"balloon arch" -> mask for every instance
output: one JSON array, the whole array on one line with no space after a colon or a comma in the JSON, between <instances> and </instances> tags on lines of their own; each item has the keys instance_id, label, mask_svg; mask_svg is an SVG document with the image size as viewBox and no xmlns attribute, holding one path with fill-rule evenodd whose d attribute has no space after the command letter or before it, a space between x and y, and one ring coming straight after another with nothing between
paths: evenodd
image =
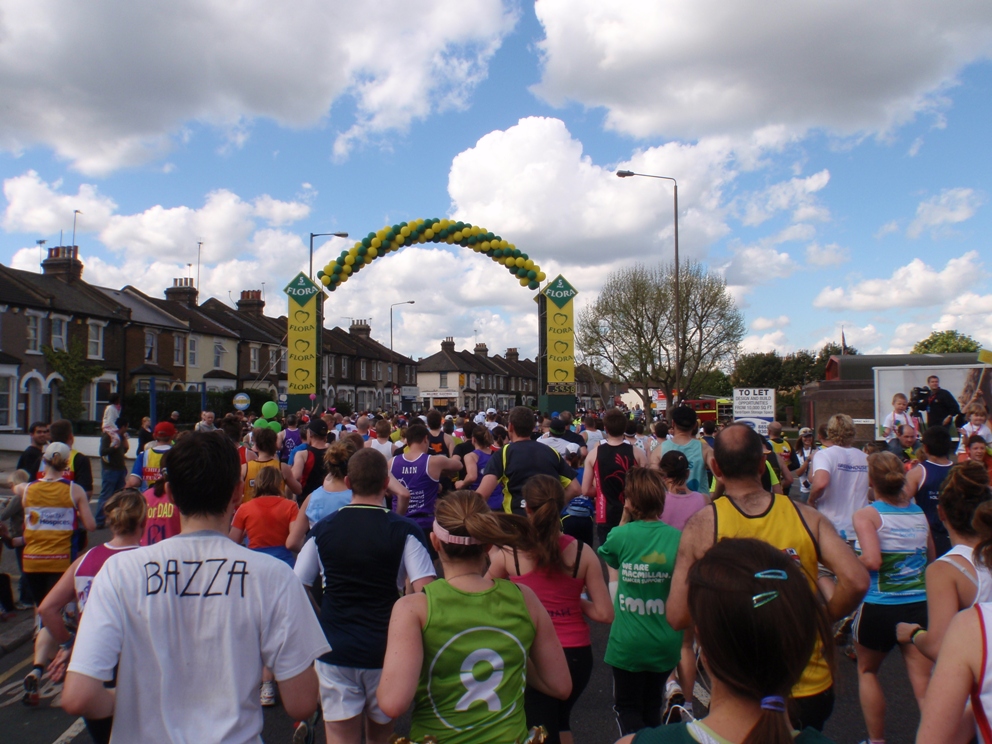
<instances>
[{"instance_id":1,"label":"balloon arch","mask_svg":"<svg viewBox=\"0 0 992 744\"><path fill-rule=\"evenodd\" d=\"M406 245L433 243L457 244L484 255L502 266L519 281L520 285L536 291L547 277L531 258L506 240L482 227L463 222L444 219L419 219L409 222L402 222L371 232L317 272L318 281L332 293L375 259L396 251Z\"/></svg>"}]
</instances>

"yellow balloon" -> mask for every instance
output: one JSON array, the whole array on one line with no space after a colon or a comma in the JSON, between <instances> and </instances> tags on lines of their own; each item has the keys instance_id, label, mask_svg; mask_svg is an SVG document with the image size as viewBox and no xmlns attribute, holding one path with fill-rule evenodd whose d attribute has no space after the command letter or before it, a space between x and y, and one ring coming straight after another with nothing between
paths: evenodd
<instances>
[{"instance_id":1,"label":"yellow balloon","mask_svg":"<svg viewBox=\"0 0 992 744\"><path fill-rule=\"evenodd\" d=\"M417 242L422 244L427 242L427 238L425 233L421 233L418 237L418 241Z\"/></svg>"},{"instance_id":2,"label":"yellow balloon","mask_svg":"<svg viewBox=\"0 0 992 744\"><path fill-rule=\"evenodd\" d=\"M536 277L536 281L541 282L542 282L546 279L546 275L544 272L538 271Z\"/></svg>"},{"instance_id":3,"label":"yellow balloon","mask_svg":"<svg viewBox=\"0 0 992 744\"><path fill-rule=\"evenodd\" d=\"M526 287L529 283L530 280L525 277L519 280L520 285Z\"/></svg>"},{"instance_id":4,"label":"yellow balloon","mask_svg":"<svg viewBox=\"0 0 992 744\"><path fill-rule=\"evenodd\" d=\"M509 244L507 240L503 239L502 238L499 242L499 246L501 249L505 249L509 247Z\"/></svg>"},{"instance_id":5,"label":"yellow balloon","mask_svg":"<svg viewBox=\"0 0 992 744\"><path fill-rule=\"evenodd\" d=\"M327 275L322 275L324 276L320 277L320 281L323 286L329 286L330 282L330 277Z\"/></svg>"},{"instance_id":6,"label":"yellow balloon","mask_svg":"<svg viewBox=\"0 0 992 744\"><path fill-rule=\"evenodd\" d=\"M522 257L517 257L514 261L515 265L519 268L520 268L524 267L526 262L525 261Z\"/></svg>"},{"instance_id":7,"label":"yellow balloon","mask_svg":"<svg viewBox=\"0 0 992 744\"><path fill-rule=\"evenodd\" d=\"M450 220L445 218L445 219L440 220L440 223L441 229L447 229L452 223Z\"/></svg>"},{"instance_id":8,"label":"yellow balloon","mask_svg":"<svg viewBox=\"0 0 992 744\"><path fill-rule=\"evenodd\" d=\"M405 242L405 236L401 234L395 238L395 244L392 249L395 250L399 246L403 245Z\"/></svg>"},{"instance_id":9,"label":"yellow balloon","mask_svg":"<svg viewBox=\"0 0 992 744\"><path fill-rule=\"evenodd\" d=\"M410 235L411 230L409 226L403 226L400 231L401 236L405 238L406 237Z\"/></svg>"},{"instance_id":10,"label":"yellow balloon","mask_svg":"<svg viewBox=\"0 0 992 744\"><path fill-rule=\"evenodd\" d=\"M371 240L371 247L377 248L382 245L382 242L380 238L376 237Z\"/></svg>"},{"instance_id":11,"label":"yellow balloon","mask_svg":"<svg viewBox=\"0 0 992 744\"><path fill-rule=\"evenodd\" d=\"M482 249L480 250L485 251L489 250L491 246L489 242L488 241L484 241L480 244Z\"/></svg>"},{"instance_id":12,"label":"yellow balloon","mask_svg":"<svg viewBox=\"0 0 992 744\"><path fill-rule=\"evenodd\" d=\"M463 234L461 231L457 231L453 234L452 238L453 237L455 241L460 242L463 238Z\"/></svg>"},{"instance_id":13,"label":"yellow balloon","mask_svg":"<svg viewBox=\"0 0 992 744\"><path fill-rule=\"evenodd\" d=\"M377 247L373 246L373 247L369 248L366 255L372 257L370 258L374 258L377 257L378 253Z\"/></svg>"},{"instance_id":14,"label":"yellow balloon","mask_svg":"<svg viewBox=\"0 0 992 744\"><path fill-rule=\"evenodd\" d=\"M515 259L511 256L509 257L505 257L503 260L504 265L508 267L514 266L515 264Z\"/></svg>"},{"instance_id":15,"label":"yellow balloon","mask_svg":"<svg viewBox=\"0 0 992 744\"><path fill-rule=\"evenodd\" d=\"M362 245L361 241L357 241L352 247L351 252L357 251L358 248L362 246Z\"/></svg>"},{"instance_id":16,"label":"yellow balloon","mask_svg":"<svg viewBox=\"0 0 992 744\"><path fill-rule=\"evenodd\" d=\"M377 231L376 236L380 241L384 239L389 230L388 226Z\"/></svg>"},{"instance_id":17,"label":"yellow balloon","mask_svg":"<svg viewBox=\"0 0 992 744\"><path fill-rule=\"evenodd\" d=\"M535 266L535 262L531 259L527 259L524 263L524 267L528 270L533 270Z\"/></svg>"},{"instance_id":18,"label":"yellow balloon","mask_svg":"<svg viewBox=\"0 0 992 744\"><path fill-rule=\"evenodd\" d=\"M352 272L352 265L347 263L342 267L342 275L346 276L351 274Z\"/></svg>"},{"instance_id":19,"label":"yellow balloon","mask_svg":"<svg viewBox=\"0 0 992 744\"><path fill-rule=\"evenodd\" d=\"M429 240L433 238L435 234L434 230L428 227L422 234L425 239Z\"/></svg>"},{"instance_id":20,"label":"yellow balloon","mask_svg":"<svg viewBox=\"0 0 992 744\"><path fill-rule=\"evenodd\" d=\"M365 264L370 264L374 259L375 258L367 253L363 258Z\"/></svg>"},{"instance_id":21,"label":"yellow balloon","mask_svg":"<svg viewBox=\"0 0 992 744\"><path fill-rule=\"evenodd\" d=\"M354 264L356 260L356 256L350 254L349 255L345 257L345 263L346 267L350 266Z\"/></svg>"},{"instance_id":22,"label":"yellow balloon","mask_svg":"<svg viewBox=\"0 0 992 744\"><path fill-rule=\"evenodd\" d=\"M452 244L455 242L452 235L448 235L445 239L446 244Z\"/></svg>"},{"instance_id":23,"label":"yellow balloon","mask_svg":"<svg viewBox=\"0 0 992 744\"><path fill-rule=\"evenodd\" d=\"M441 227L440 222L435 222L430 226L431 228L435 233L440 231Z\"/></svg>"}]
</instances>

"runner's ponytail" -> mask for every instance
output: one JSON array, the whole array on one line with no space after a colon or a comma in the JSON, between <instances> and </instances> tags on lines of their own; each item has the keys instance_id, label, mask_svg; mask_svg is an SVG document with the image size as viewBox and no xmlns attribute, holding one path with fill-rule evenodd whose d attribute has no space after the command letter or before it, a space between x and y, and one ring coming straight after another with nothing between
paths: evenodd
<instances>
[{"instance_id":1,"label":"runner's ponytail","mask_svg":"<svg viewBox=\"0 0 992 744\"><path fill-rule=\"evenodd\" d=\"M560 546L561 526L561 512L564 508L564 491L559 480L549 475L537 475L530 478L524 486L522 494L527 507L531 512L530 520L534 533L534 545L529 550L536 563L538 568L570 573L572 567L566 567Z\"/></svg>"},{"instance_id":2,"label":"runner's ponytail","mask_svg":"<svg viewBox=\"0 0 992 744\"><path fill-rule=\"evenodd\" d=\"M480 557L493 545L515 547L526 549L534 543L533 528L526 518L510 514L492 512L483 498L476 492L464 490L447 493L436 502L435 518L438 524L452 536L473 538L477 544L464 545L441 542L441 550L449 557L456 560L468 560Z\"/></svg>"}]
</instances>

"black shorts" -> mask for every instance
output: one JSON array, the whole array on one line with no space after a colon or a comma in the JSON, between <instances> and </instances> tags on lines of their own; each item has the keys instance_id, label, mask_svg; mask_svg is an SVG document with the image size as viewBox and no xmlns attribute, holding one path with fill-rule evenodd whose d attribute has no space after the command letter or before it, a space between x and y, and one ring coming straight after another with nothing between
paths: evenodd
<instances>
[{"instance_id":1,"label":"black shorts","mask_svg":"<svg viewBox=\"0 0 992 744\"><path fill-rule=\"evenodd\" d=\"M917 624L926 629L927 624L927 605L926 600L912 603L891 605L863 603L856 614L852 630L855 642L870 650L886 653L897 645L896 625L901 622Z\"/></svg>"}]
</instances>

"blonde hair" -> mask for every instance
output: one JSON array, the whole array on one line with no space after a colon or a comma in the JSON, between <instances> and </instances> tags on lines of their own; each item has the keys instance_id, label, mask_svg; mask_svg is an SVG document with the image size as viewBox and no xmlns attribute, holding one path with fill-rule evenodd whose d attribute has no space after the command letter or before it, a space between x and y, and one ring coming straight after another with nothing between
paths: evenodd
<instances>
[{"instance_id":1,"label":"blonde hair","mask_svg":"<svg viewBox=\"0 0 992 744\"><path fill-rule=\"evenodd\" d=\"M845 414L835 414L829 420L827 426L827 434L829 439L835 444L844 447L849 447L854 441L856 437L856 432L852 418Z\"/></svg>"},{"instance_id":2,"label":"blonde hair","mask_svg":"<svg viewBox=\"0 0 992 744\"><path fill-rule=\"evenodd\" d=\"M905 485L906 481L905 470L901 461L895 454L887 451L870 454L867 459L869 480L876 494L884 498L891 499L898 497Z\"/></svg>"},{"instance_id":3,"label":"blonde hair","mask_svg":"<svg viewBox=\"0 0 992 744\"><path fill-rule=\"evenodd\" d=\"M263 496L284 496L284 479L280 468L270 467L264 467L259 470L255 477L255 493L256 497Z\"/></svg>"},{"instance_id":4,"label":"blonde hair","mask_svg":"<svg viewBox=\"0 0 992 744\"><path fill-rule=\"evenodd\" d=\"M976 402L972 402L965 408L963 412L966 416L979 415L988 418L987 410L983 404Z\"/></svg>"},{"instance_id":5,"label":"blonde hair","mask_svg":"<svg viewBox=\"0 0 992 744\"><path fill-rule=\"evenodd\" d=\"M10 486L27 483L30 481L31 477L29 473L22 469L17 469L10 476Z\"/></svg>"},{"instance_id":6,"label":"blonde hair","mask_svg":"<svg viewBox=\"0 0 992 744\"><path fill-rule=\"evenodd\" d=\"M908 398L905 394L900 392L895 394L892 399L892 405L895 405L896 402L900 400L908 402Z\"/></svg>"},{"instance_id":7,"label":"blonde hair","mask_svg":"<svg viewBox=\"0 0 992 744\"><path fill-rule=\"evenodd\" d=\"M107 526L114 535L132 535L142 529L145 522L148 508L146 500L139 490L132 488L125 488L113 494L106 502L104 506L104 513Z\"/></svg>"}]
</instances>

